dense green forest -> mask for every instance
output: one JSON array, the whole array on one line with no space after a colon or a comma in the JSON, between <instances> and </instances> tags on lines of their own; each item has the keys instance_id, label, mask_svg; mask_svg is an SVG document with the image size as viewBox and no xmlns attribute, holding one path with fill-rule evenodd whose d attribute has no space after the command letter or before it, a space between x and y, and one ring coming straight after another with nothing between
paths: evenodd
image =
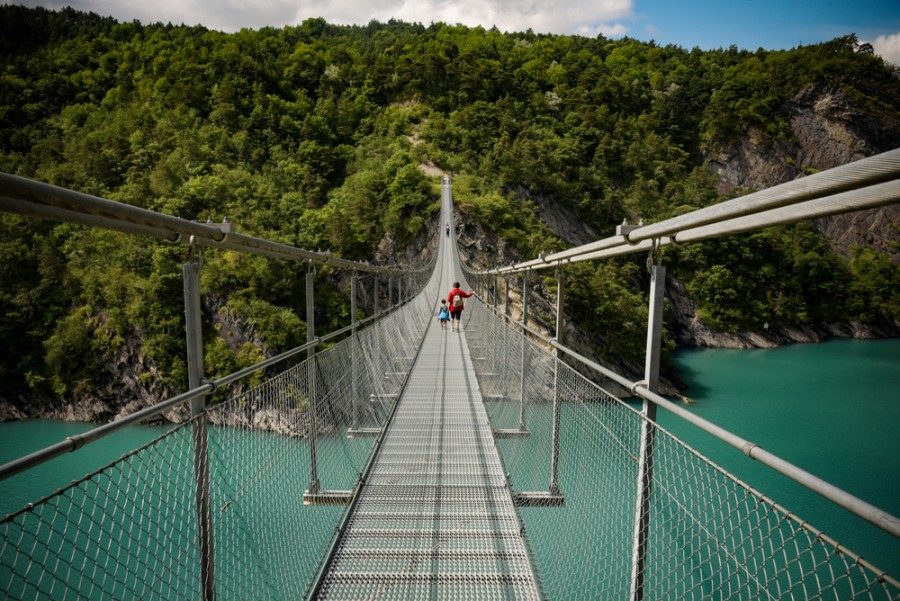
<instances>
[{"instance_id":1,"label":"dense green forest","mask_svg":"<svg viewBox=\"0 0 900 601\"><path fill-rule=\"evenodd\" d=\"M418 168L428 161L457 174L455 192L466 214L511 243L524 257L566 246L535 217L532 199L549 197L607 236L624 217L658 220L722 200L701 157L735 141L752 125L773 140L790 136L785 101L806 87L820 82L843 89L861 104L898 114L900 83L896 70L859 48L854 35L788 51L692 50L622 39L513 33L442 24L371 23L366 26L335 26L314 18L297 26L227 34L198 27L118 22L87 13L4 6L0 8L0 170L186 218L234 221L240 231L310 249L327 249L350 259L369 259L386 234L402 245L423 237L439 211L437 184ZM104 364L118 349L137 340L171 387L184 386L181 274L185 249L107 232L0 213L0 388L4 393L79 394L103 376ZM802 224L671 251L667 259L694 299L704 322L726 331L772 324L803 324L835 319L892 320L900 308L900 274L892 260L869 249L858 250L849 264L832 253L826 240ZM221 374L304 339L302 267L228 252L209 252L203 268L203 292L251 327L255 341L234 349L210 331L206 351L209 374ZM580 323L605 334L599 352L634 358L642 353L645 275L638 260L574 266L569 309ZM321 273L323 314L336 326L347 323L348 302Z\"/></svg>"}]
</instances>

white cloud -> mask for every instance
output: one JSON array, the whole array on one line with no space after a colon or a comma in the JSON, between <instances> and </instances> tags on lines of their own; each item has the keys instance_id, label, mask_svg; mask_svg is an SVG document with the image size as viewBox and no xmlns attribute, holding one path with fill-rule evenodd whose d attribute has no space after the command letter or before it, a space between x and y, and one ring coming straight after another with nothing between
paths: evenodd
<instances>
[{"instance_id":1,"label":"white cloud","mask_svg":"<svg viewBox=\"0 0 900 601\"><path fill-rule=\"evenodd\" d=\"M502 31L524 31L528 29L541 33L572 34L595 36L599 33L606 35L624 35L625 27L614 21L632 15L632 0L491 0L377 0L361 6L356 0L315 0L303 4L296 14L295 20L316 16L324 17L327 21L346 24L367 22L373 19L384 22L392 18L408 22L419 22L427 25L434 22L491 28L495 26Z\"/></svg>"},{"instance_id":2,"label":"white cloud","mask_svg":"<svg viewBox=\"0 0 900 601\"><path fill-rule=\"evenodd\" d=\"M362 3L357 0L151 0L24 0L25 4L57 9L67 6L126 21L136 19L144 23L159 22L190 25L201 24L209 28L232 32L244 28L257 29L264 26L279 27L298 24L308 18L320 17L331 23L346 24L365 24L372 20L384 22L392 18L407 22L461 24L471 26L496 27L502 31L523 31L530 28L538 33L573 34L596 36L599 32L610 37L625 35L628 29L621 22L632 16L634 0L372 0Z\"/></svg>"},{"instance_id":3,"label":"white cloud","mask_svg":"<svg viewBox=\"0 0 900 601\"><path fill-rule=\"evenodd\" d=\"M900 66L900 32L897 33L878 36L874 41L870 42L874 49L875 53L886 61L892 63L893 65Z\"/></svg>"}]
</instances>

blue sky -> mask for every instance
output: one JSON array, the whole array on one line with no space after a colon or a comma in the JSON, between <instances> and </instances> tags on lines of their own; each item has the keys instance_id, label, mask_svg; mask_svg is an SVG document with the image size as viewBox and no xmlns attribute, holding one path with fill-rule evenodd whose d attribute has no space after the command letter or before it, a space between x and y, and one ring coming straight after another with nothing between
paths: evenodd
<instances>
[{"instance_id":1,"label":"blue sky","mask_svg":"<svg viewBox=\"0 0 900 601\"><path fill-rule=\"evenodd\" d=\"M633 31L629 34L639 39L653 39L662 44L670 43L687 48L698 46L705 50L734 45L752 50L762 47L768 49L787 48L829 40L855 32L861 39L873 41L880 35L900 33L900 0L858 0L854 2L827 0L696 0L686 3L663 0L636 0L634 4L635 17L631 22Z\"/></svg>"},{"instance_id":2,"label":"blue sky","mask_svg":"<svg viewBox=\"0 0 900 601\"><path fill-rule=\"evenodd\" d=\"M391 18L427 24L438 21L454 24L496 26L503 31L523 31L529 28L536 32L594 36L600 33L610 38L627 37L690 48L712 49L734 45L747 49L785 49L824 41L855 32L861 41L873 43L877 54L900 66L900 0L487 0L83 0L18 0L26 5L59 8L67 5L128 21L198 24L224 31L296 24L307 18L322 17L335 24L364 24L372 20L386 21Z\"/></svg>"},{"instance_id":3,"label":"blue sky","mask_svg":"<svg viewBox=\"0 0 900 601\"><path fill-rule=\"evenodd\" d=\"M640 39L653 39L662 44L672 43L687 48L698 46L703 49L726 47L734 44L741 48L755 50L760 47L768 49L784 49L828 40L855 32L861 40L874 41L877 37L900 33L900 0L858 0L854 2L827 0L693 0L686 2L663 0L635 0L630 36Z\"/></svg>"}]
</instances>

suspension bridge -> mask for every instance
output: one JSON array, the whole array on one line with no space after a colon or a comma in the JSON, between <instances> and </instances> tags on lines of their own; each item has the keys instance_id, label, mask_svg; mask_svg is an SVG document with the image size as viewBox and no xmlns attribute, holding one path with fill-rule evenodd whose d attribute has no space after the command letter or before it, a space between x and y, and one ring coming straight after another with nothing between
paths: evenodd
<instances>
[{"instance_id":1,"label":"suspension bridge","mask_svg":"<svg viewBox=\"0 0 900 601\"><path fill-rule=\"evenodd\" d=\"M461 263L454 235L438 234L433 262L423 270L391 270L244 236L223 225L195 223L0 173L0 209L205 247L222 248L306 263L306 315L314 315L316 265L350 271L351 324L319 337L310 321L307 344L215 381L204 379L200 325L199 262L183 266L189 391L0 467L3 480L176 406L190 404L191 417L149 443L0 520L0 585L9 599L794 599L898 599L899 581L789 511L790 499L771 499L691 449L655 423L657 409L669 411L898 538L898 519L704 419L657 394L665 272L659 248L826 215L895 203L900 197L900 151L894 151L658 223L621 229L611 238L500 269L476 272ZM648 253L651 284L644 379L634 382L565 346L564 264L636 252ZM550 338L530 321L530 273L556 268L556 332ZM462 332L453 332L436 322L437 303L457 280L475 293L463 311ZM453 223L451 179L442 178L442 222ZM642 400L642 407L623 402L603 382L623 388ZM360 319L358 301L372 299L369 318ZM266 378L251 388L244 379L261 372Z\"/></svg>"}]
</instances>

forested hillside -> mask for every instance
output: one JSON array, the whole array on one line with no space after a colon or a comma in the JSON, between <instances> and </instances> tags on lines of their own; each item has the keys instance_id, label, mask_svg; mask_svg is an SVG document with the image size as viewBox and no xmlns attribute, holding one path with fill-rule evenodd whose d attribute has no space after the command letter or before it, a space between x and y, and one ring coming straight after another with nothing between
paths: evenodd
<instances>
[{"instance_id":1,"label":"forested hillside","mask_svg":"<svg viewBox=\"0 0 900 601\"><path fill-rule=\"evenodd\" d=\"M796 142L789 105L797 95L817 89L837 90L864 119L860 156L900 146L900 82L897 71L858 45L853 35L788 51L688 50L630 40L515 33L440 24L371 23L362 27L336 26L314 19L293 27L226 34L197 27L124 23L86 13L5 6L0 8L0 170L190 219L226 218L246 233L356 259L371 259L385 239L396 249L428 238L438 211L438 183L419 168L426 162L458 175L455 190L463 213L525 257L574 243L564 230L553 232L536 217L539 207L560 206L604 237L625 218L654 222L746 191L723 182L708 163L752 135L788 149ZM72 399L105 385L117 361L143 364L142 387L184 387L181 270L185 249L97 230L0 214L0 395L21 406L29 398ZM895 324L900 310L900 272L888 256L870 248L855 251L849 263L832 252L828 240L804 224L671 251L667 259L708 326L723 331L843 320ZM295 344L305 336L301 267L227 252L207 253L202 281L207 308L245 325L250 334L237 344L209 330L206 345L207 371L216 376ZM644 342L643 258L574 267L569 310L593 334L600 356L638 357ZM350 310L344 294L320 294L321 317L343 326ZM787 176L811 172L818 166L783 160ZM336 282L322 272L323 286ZM133 394L107 387L108 394Z\"/></svg>"}]
</instances>

